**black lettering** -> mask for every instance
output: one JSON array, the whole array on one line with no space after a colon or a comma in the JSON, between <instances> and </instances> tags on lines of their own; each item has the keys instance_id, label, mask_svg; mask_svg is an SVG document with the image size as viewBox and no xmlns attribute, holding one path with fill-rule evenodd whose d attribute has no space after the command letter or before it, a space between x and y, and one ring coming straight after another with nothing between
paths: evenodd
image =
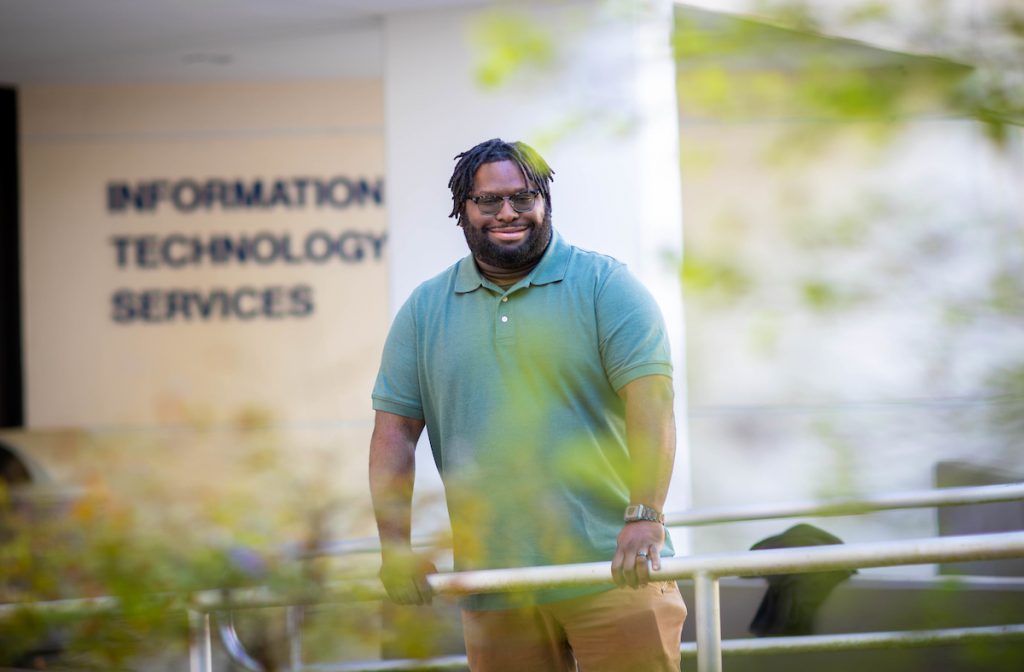
<instances>
[{"instance_id":1,"label":"black lettering","mask_svg":"<svg viewBox=\"0 0 1024 672\"><path fill-rule=\"evenodd\" d=\"M273 185L272 190L267 206L271 207L282 204L286 207L291 207L291 200L285 181L281 180L276 180Z\"/></svg>"},{"instance_id":2,"label":"black lettering","mask_svg":"<svg viewBox=\"0 0 1024 672\"><path fill-rule=\"evenodd\" d=\"M204 179L186 178L171 181L161 179L132 183L121 181L111 181L106 184L105 198L107 210L113 214L133 209L139 212L154 212L162 202L168 202L179 212L192 213L200 209L211 210L218 207L224 210L239 208L305 207L314 204L318 208L344 209L356 204L362 207L371 202L379 207L385 203L385 182L383 177L374 178L337 176L322 178L300 176L266 181L260 178L249 181L241 179L228 180L217 178Z\"/></svg>"},{"instance_id":3,"label":"black lettering","mask_svg":"<svg viewBox=\"0 0 1024 672\"><path fill-rule=\"evenodd\" d=\"M168 321L173 321L178 313L182 314L185 318L190 318L190 308L185 293L178 290L172 290L165 293L166 303L166 308L164 316Z\"/></svg>"},{"instance_id":4,"label":"black lettering","mask_svg":"<svg viewBox=\"0 0 1024 672\"><path fill-rule=\"evenodd\" d=\"M164 264L174 268L179 268L195 261L197 248L195 239L190 239L180 234L172 234L163 239L161 246L161 257ZM171 247L176 245L189 248L188 252L180 256L173 256Z\"/></svg>"},{"instance_id":5,"label":"black lettering","mask_svg":"<svg viewBox=\"0 0 1024 672\"><path fill-rule=\"evenodd\" d=\"M207 209L211 209L214 203L218 203L222 209L228 209L232 204L228 202L229 196L228 184L225 181L217 179L211 179L206 182L204 186L204 200Z\"/></svg>"},{"instance_id":6,"label":"black lettering","mask_svg":"<svg viewBox=\"0 0 1024 672\"><path fill-rule=\"evenodd\" d=\"M218 236L210 239L209 244L209 254L212 262L218 264L227 263L232 257L240 263L245 263L250 255L251 247L248 237L243 236L236 241L228 236Z\"/></svg>"},{"instance_id":7,"label":"black lettering","mask_svg":"<svg viewBox=\"0 0 1024 672\"><path fill-rule=\"evenodd\" d=\"M369 239L372 245L375 259L379 259L382 257L384 245L387 239L387 232L378 237L371 234L367 234L367 239Z\"/></svg>"},{"instance_id":8,"label":"black lettering","mask_svg":"<svg viewBox=\"0 0 1024 672\"><path fill-rule=\"evenodd\" d=\"M267 233L259 233L252 240L251 249L254 259L257 263L265 265L273 262L280 255L280 241L273 234Z\"/></svg>"},{"instance_id":9,"label":"black lettering","mask_svg":"<svg viewBox=\"0 0 1024 672\"><path fill-rule=\"evenodd\" d=\"M319 179L314 181L314 185L316 197L316 205L318 208L323 207L328 200L327 185Z\"/></svg>"},{"instance_id":10,"label":"black lettering","mask_svg":"<svg viewBox=\"0 0 1024 672\"><path fill-rule=\"evenodd\" d=\"M337 177L329 183L328 195L331 202L334 207L341 208L347 207L352 202L354 190L352 183L345 177ZM339 199L338 194L338 186L343 187L343 198Z\"/></svg>"},{"instance_id":11,"label":"black lettering","mask_svg":"<svg viewBox=\"0 0 1024 672\"><path fill-rule=\"evenodd\" d=\"M281 253L283 260L290 264L297 264L302 263L303 259L294 255L292 248L292 239L290 234L283 234L281 241Z\"/></svg>"},{"instance_id":12,"label":"black lettering","mask_svg":"<svg viewBox=\"0 0 1024 672\"><path fill-rule=\"evenodd\" d=\"M136 292L126 289L116 290L111 297L111 321L120 324L139 322L154 324L233 318L243 321L250 321L262 317L272 320L309 317L315 311L314 290L308 283L288 287L275 285L263 287L242 286L232 290L217 288L207 291L180 289L152 289Z\"/></svg>"},{"instance_id":13,"label":"black lettering","mask_svg":"<svg viewBox=\"0 0 1024 672\"><path fill-rule=\"evenodd\" d=\"M139 294L138 311L139 317L147 322L162 322L160 312L162 293L158 290L148 290Z\"/></svg>"},{"instance_id":14,"label":"black lettering","mask_svg":"<svg viewBox=\"0 0 1024 672\"><path fill-rule=\"evenodd\" d=\"M295 205L300 206L305 206L306 202L306 190L310 183L309 178L302 177L293 178L293 183L295 187L297 197Z\"/></svg>"},{"instance_id":15,"label":"black lettering","mask_svg":"<svg viewBox=\"0 0 1024 672\"><path fill-rule=\"evenodd\" d=\"M249 320L258 316L260 311L258 307L253 308L246 310L242 310L242 299L246 297L253 299L258 299L256 290L250 287L241 287L233 295L231 304L233 313L243 320Z\"/></svg>"},{"instance_id":16,"label":"black lettering","mask_svg":"<svg viewBox=\"0 0 1024 672\"><path fill-rule=\"evenodd\" d=\"M275 319L279 318L283 318L288 315L282 311L283 293L283 288L278 286L265 288L262 294L262 303L263 313L266 317Z\"/></svg>"},{"instance_id":17,"label":"black lettering","mask_svg":"<svg viewBox=\"0 0 1024 672\"><path fill-rule=\"evenodd\" d=\"M137 208L147 210L154 211L160 201L167 199L167 192L168 184L166 180L157 180L146 185L144 190L140 187L141 196L136 196L136 204Z\"/></svg>"},{"instance_id":18,"label":"black lettering","mask_svg":"<svg viewBox=\"0 0 1024 672\"><path fill-rule=\"evenodd\" d=\"M136 266L143 268L159 268L157 236L148 235L134 238Z\"/></svg>"},{"instance_id":19,"label":"black lettering","mask_svg":"<svg viewBox=\"0 0 1024 672\"><path fill-rule=\"evenodd\" d=\"M290 315L297 317L306 317L312 314L314 308L313 297L313 290L311 286L303 284L292 287L289 293L292 305Z\"/></svg>"},{"instance_id":20,"label":"black lettering","mask_svg":"<svg viewBox=\"0 0 1024 672\"><path fill-rule=\"evenodd\" d=\"M204 318L211 316L218 316L223 319L230 317L232 308L232 297L226 290L217 288L211 291L206 297ZM199 297L202 296L197 292L194 296Z\"/></svg>"},{"instance_id":21,"label":"black lettering","mask_svg":"<svg viewBox=\"0 0 1024 672\"><path fill-rule=\"evenodd\" d=\"M373 201L378 205L382 205L383 201L383 178L378 178L376 182L372 185L364 178L359 181L359 185L358 200L360 205L364 205L367 197L372 197Z\"/></svg>"},{"instance_id":22,"label":"black lettering","mask_svg":"<svg viewBox=\"0 0 1024 672\"><path fill-rule=\"evenodd\" d=\"M107 187L107 203L108 211L113 212L123 211L131 200L131 189L130 185L123 183L109 183Z\"/></svg>"},{"instance_id":23,"label":"black lettering","mask_svg":"<svg viewBox=\"0 0 1024 672\"><path fill-rule=\"evenodd\" d=\"M343 260L350 261L358 261L363 259L365 253L362 241L363 235L355 232L346 232L339 237L338 242L338 253Z\"/></svg>"},{"instance_id":24,"label":"black lettering","mask_svg":"<svg viewBox=\"0 0 1024 672\"><path fill-rule=\"evenodd\" d=\"M171 199L174 206L177 210L184 212L192 212L202 204L203 193L199 185L194 180L188 179L177 182L174 186L171 193ZM188 201L185 196L186 191L190 192Z\"/></svg>"},{"instance_id":25,"label":"black lettering","mask_svg":"<svg viewBox=\"0 0 1024 672\"><path fill-rule=\"evenodd\" d=\"M235 202L241 204L246 207L263 206L262 200L263 188L262 180L255 180L247 192L246 185L241 181L236 181L234 185Z\"/></svg>"},{"instance_id":26,"label":"black lettering","mask_svg":"<svg viewBox=\"0 0 1024 672\"><path fill-rule=\"evenodd\" d=\"M337 177L328 182L317 181L317 206L322 207L328 205L338 208L343 208L347 207L352 196L352 185L345 177ZM343 188L339 198L339 187Z\"/></svg>"},{"instance_id":27,"label":"black lettering","mask_svg":"<svg viewBox=\"0 0 1024 672\"><path fill-rule=\"evenodd\" d=\"M214 299L213 295L205 295L196 291L187 293L186 302L190 307L194 304L197 312L200 317L205 320L210 317L214 303ZM191 310L189 307L188 311L191 315Z\"/></svg>"},{"instance_id":28,"label":"black lettering","mask_svg":"<svg viewBox=\"0 0 1024 672\"><path fill-rule=\"evenodd\" d=\"M120 290L115 292L112 298L112 321L122 324L130 323L135 319L134 300L133 302L134 294L129 290Z\"/></svg>"},{"instance_id":29,"label":"black lettering","mask_svg":"<svg viewBox=\"0 0 1024 672\"><path fill-rule=\"evenodd\" d=\"M134 187L130 184L122 182L113 182L108 184L107 191L107 202L108 210L112 212L124 211L130 204L138 211L153 211L165 192L166 184L165 179L156 181L139 183Z\"/></svg>"},{"instance_id":30,"label":"black lettering","mask_svg":"<svg viewBox=\"0 0 1024 672\"><path fill-rule=\"evenodd\" d=\"M306 237L305 244L305 254L306 258L315 263L326 263L336 250L335 243L327 232L323 231L314 231ZM319 250L317 245L318 241L320 243Z\"/></svg>"},{"instance_id":31,"label":"black lettering","mask_svg":"<svg viewBox=\"0 0 1024 672\"><path fill-rule=\"evenodd\" d=\"M124 268L127 264L128 249L131 242L131 238L124 236L115 236L110 239L117 251L117 266L120 268Z\"/></svg>"}]
</instances>

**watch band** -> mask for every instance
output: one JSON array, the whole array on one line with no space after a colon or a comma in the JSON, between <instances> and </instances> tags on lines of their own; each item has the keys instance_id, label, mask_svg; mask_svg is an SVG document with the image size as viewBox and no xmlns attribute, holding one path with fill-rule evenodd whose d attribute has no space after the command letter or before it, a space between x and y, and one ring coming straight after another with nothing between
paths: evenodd
<instances>
[{"instance_id":1,"label":"watch band","mask_svg":"<svg viewBox=\"0 0 1024 672\"><path fill-rule=\"evenodd\" d=\"M642 521L649 521L664 524L664 514L654 508L641 504L627 506L624 515L624 520L626 523Z\"/></svg>"}]
</instances>

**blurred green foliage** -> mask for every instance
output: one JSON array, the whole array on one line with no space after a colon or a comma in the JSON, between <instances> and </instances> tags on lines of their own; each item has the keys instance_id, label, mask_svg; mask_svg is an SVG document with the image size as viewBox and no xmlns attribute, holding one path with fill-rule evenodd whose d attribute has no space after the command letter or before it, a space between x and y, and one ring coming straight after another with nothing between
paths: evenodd
<instances>
[{"instance_id":1,"label":"blurred green foliage","mask_svg":"<svg viewBox=\"0 0 1024 672\"><path fill-rule=\"evenodd\" d=\"M755 111L760 115L796 115L834 119L895 120L915 112L936 111L958 117L974 119L986 125L993 140L1005 142L1007 125L1024 125L1024 87L1021 82L1024 60L1024 6L1009 4L998 10L990 29L993 34L978 35L977 42L959 50L940 43L916 45L912 35L932 25L947 25L954 21L943 14L951 9L948 3L932 3L913 21L895 14L886 3L866 2L849 6L837 22L828 4L786 0L779 2L752 2L750 9L759 16L755 19L693 11L677 13L673 43L680 70L680 91L685 103L694 107L686 113L713 115L718 118ZM875 49L850 39L826 33L826 25L834 30L866 26L883 32L903 32L912 51L904 53Z\"/></svg>"},{"instance_id":2,"label":"blurred green foliage","mask_svg":"<svg viewBox=\"0 0 1024 672\"><path fill-rule=\"evenodd\" d=\"M1024 117L1024 2L993 19L1005 40L979 36L973 52L937 49L900 53L828 35L818 13L836 15L826 2L802 3L792 12L757 21L677 7L675 32L684 200L685 255L681 269L687 307L691 404L727 406L753 398L777 400L780 410L736 410L718 418L693 414L690 421L697 499L719 502L722 489L744 498L734 481L779 498L791 497L790 488L823 500L875 491L910 474L925 481L934 462L957 450L963 459L1021 472L1024 436L1024 351L1011 340L1024 329L1024 227L1019 190ZM1021 670L1024 650L1013 641L939 648L956 669ZM969 616L953 589L949 595L923 590L915 628L960 627ZM861 3L850 10L842 23L894 30L900 3ZM964 395L964 406L929 409L911 399L904 410L879 411L912 385L918 398ZM858 520L856 530L884 530L894 538L923 536L920 522L901 530L893 518L877 515ZM726 549L750 541L738 527L694 532L699 543ZM886 651L881 669L927 669L918 651ZM795 478L792 466L772 485L774 473L761 473L790 459L812 465ZM942 128L958 140L936 148L933 164L952 159L956 165L929 165L927 141L943 143ZM868 362L863 375L842 362L843 349L853 361ZM1015 623L1018 615L986 613L991 623ZM871 412L847 403L868 399L880 402ZM902 343L871 362L873 348ZM890 185L872 175L875 169L898 178ZM1019 194L997 205L991 201L1016 188ZM754 364L737 377L735 359ZM940 23L924 10L918 24ZM1010 176L1005 185L980 182ZM946 174L950 180L914 179ZM847 652L843 667L861 652ZM936 15L949 3L934 2ZM863 629L875 629L867 613Z\"/></svg>"},{"instance_id":3,"label":"blurred green foliage","mask_svg":"<svg viewBox=\"0 0 1024 672\"><path fill-rule=\"evenodd\" d=\"M300 585L305 579L294 564L282 563L279 555L264 548L261 552L244 546L211 542L198 528L192 531L162 526L151 520L141 525L134 503L97 489L60 502L33 497L23 489L0 493L0 600L4 604L101 597L114 598L117 609L101 607L79 611L36 611L21 609L0 616L0 665L72 665L75 669L130 670L140 657L184 653L187 640L187 621L181 608L189 592L267 584L284 589Z\"/></svg>"},{"instance_id":4,"label":"blurred green foliage","mask_svg":"<svg viewBox=\"0 0 1024 672\"><path fill-rule=\"evenodd\" d=\"M474 73L477 84L485 89L495 89L507 84L510 79L525 70L550 68L554 64L556 55L556 44L554 36L535 18L524 12L496 10L482 14L475 20L469 33L472 42L477 51L474 61Z\"/></svg>"},{"instance_id":5,"label":"blurred green foliage","mask_svg":"<svg viewBox=\"0 0 1024 672\"><path fill-rule=\"evenodd\" d=\"M674 46L679 69L679 88L685 114L721 119L758 117L876 121L884 124L913 114L941 109L946 113L961 113L958 103L974 71L968 66L941 58L891 53L882 59L873 49L853 41L769 25L746 19L716 16L703 25L681 13L677 18Z\"/></svg>"},{"instance_id":6,"label":"blurred green foliage","mask_svg":"<svg viewBox=\"0 0 1024 672\"><path fill-rule=\"evenodd\" d=\"M682 263L682 280L684 291L701 294L702 299L730 303L742 295L750 288L752 281L747 272L734 261L726 257L699 256L691 252L689 247Z\"/></svg>"},{"instance_id":7,"label":"blurred green foliage","mask_svg":"<svg viewBox=\"0 0 1024 672\"><path fill-rule=\"evenodd\" d=\"M87 495L64 503L26 504L8 492L0 492L0 602L12 603L105 595L118 599L121 609L77 614L20 610L0 619L0 665L46 660L42 650L55 643L64 651L62 661L78 669L128 670L140 656L184 650L187 624L183 613L170 608L191 591L260 584L305 591L320 578L314 567L285 561L271 550L279 541L274 526L238 524L252 517L251 502L240 492L199 504L207 521L223 531L216 535L150 514L142 520L132 501L96 488ZM998 52L976 43L974 51L941 56L888 52L825 34L820 2L762 2L753 4L764 20L678 12L673 41L678 67L678 90L684 117L716 120L783 119L805 121L784 146L794 155L807 160L831 138L831 127L814 121L857 121L874 128L876 139L889 139L902 121L929 114L971 120L981 123L997 147L1006 147L1010 127L1024 125L1024 88L1019 77L1024 58L1024 6L1007 4L996 18L1002 34ZM472 28L476 82L488 90L507 85L525 72L553 68L559 61L559 38L525 12L487 12ZM681 268L683 286L690 297L717 309L751 298L762 286L761 269L746 262L731 245L742 238L743 225L734 223L728 242L717 245L688 244ZM794 215L781 228L805 254L864 249L874 240L873 221L882 214L865 194L866 207L856 212L839 212L826 219ZM984 295L964 302L942 298L951 331L983 319L983 308L1019 324L1024 317L1024 280L1012 257L994 260ZM875 294L832 278L825 267L820 274L794 276L789 292L802 307L821 317L861 305ZM821 442L833 450L833 477L822 485L823 495L852 494L857 490L855 447L834 426L824 421L813 428ZM357 616L331 615L325 628L310 634L311 649L339 642L345 632L356 639L371 640L381 624L360 611ZM242 627L266 666L280 665L280 632L254 613ZM414 634L403 643L410 655L431 652L438 628L412 610L399 611L397 628ZM992 393L1012 400L1024 398L1024 363L1008 358L986 381ZM846 8L842 20L849 26L882 25L895 20L890 3L871 1ZM1024 437L1019 404L996 405L995 422ZM308 524L304 544L315 544L323 535L322 512L295 513ZM779 336L773 322L766 321L757 339L769 353ZM274 468L273 451L257 450L250 455L253 469ZM266 415L256 412L242 417L240 429L269 426ZM568 115L553 137L586 123L578 113ZM936 238L923 235L941 264ZM902 271L903 260L880 261ZM891 277L879 272L871 279L887 282ZM917 263L930 263L926 254Z\"/></svg>"},{"instance_id":8,"label":"blurred green foliage","mask_svg":"<svg viewBox=\"0 0 1024 672\"><path fill-rule=\"evenodd\" d=\"M0 668L123 670L179 662L187 655L188 622L185 610L193 593L260 586L299 601L322 590L327 560L296 560L293 552L315 547L326 539L341 507L348 516L360 516L357 508L339 500L315 478L302 477L305 465L290 463L280 448L281 437L270 430L262 413L247 410L237 428L211 432L207 429L93 435L82 431L63 434L58 454L68 463L63 467L83 480L67 491L54 484L20 484L0 491ZM287 655L282 614L266 610L246 610L239 618L244 642L269 671L286 668ZM311 619L305 627L313 642L326 642L318 631L344 625L345 632L329 641L377 641L379 625L370 636L336 613L329 620ZM90 608L32 610L31 602L111 598ZM366 575L367 567L338 565L340 572ZM95 475L73 465L78 459L96 467ZM375 622L361 612L359 623ZM314 656L317 644L307 648Z\"/></svg>"}]
</instances>

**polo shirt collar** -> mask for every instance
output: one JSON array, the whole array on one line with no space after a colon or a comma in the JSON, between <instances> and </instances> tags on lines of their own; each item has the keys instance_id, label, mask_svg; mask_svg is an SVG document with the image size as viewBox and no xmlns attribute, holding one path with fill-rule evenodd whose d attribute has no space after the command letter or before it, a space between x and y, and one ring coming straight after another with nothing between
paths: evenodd
<instances>
[{"instance_id":1,"label":"polo shirt collar","mask_svg":"<svg viewBox=\"0 0 1024 672\"><path fill-rule=\"evenodd\" d=\"M552 232L552 238L540 261L524 280L520 281L517 285L528 283L534 285L545 285L563 280L566 274L571 254L571 246L563 240L557 231L553 227ZM484 280L471 254L463 258L459 265L454 292L459 293L466 293L471 292L483 286Z\"/></svg>"}]
</instances>

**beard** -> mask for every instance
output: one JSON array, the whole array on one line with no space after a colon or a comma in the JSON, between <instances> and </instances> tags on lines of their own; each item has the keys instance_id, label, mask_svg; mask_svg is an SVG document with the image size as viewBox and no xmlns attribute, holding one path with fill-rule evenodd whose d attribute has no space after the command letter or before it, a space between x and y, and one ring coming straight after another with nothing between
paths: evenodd
<instances>
[{"instance_id":1,"label":"beard","mask_svg":"<svg viewBox=\"0 0 1024 672\"><path fill-rule=\"evenodd\" d=\"M490 266L507 270L514 270L537 262L546 250L552 235L550 212L546 212L541 224L530 224L525 239L516 246L507 246L496 243L488 236L486 228L479 229L464 221L460 221L467 244L473 257Z\"/></svg>"}]
</instances>

